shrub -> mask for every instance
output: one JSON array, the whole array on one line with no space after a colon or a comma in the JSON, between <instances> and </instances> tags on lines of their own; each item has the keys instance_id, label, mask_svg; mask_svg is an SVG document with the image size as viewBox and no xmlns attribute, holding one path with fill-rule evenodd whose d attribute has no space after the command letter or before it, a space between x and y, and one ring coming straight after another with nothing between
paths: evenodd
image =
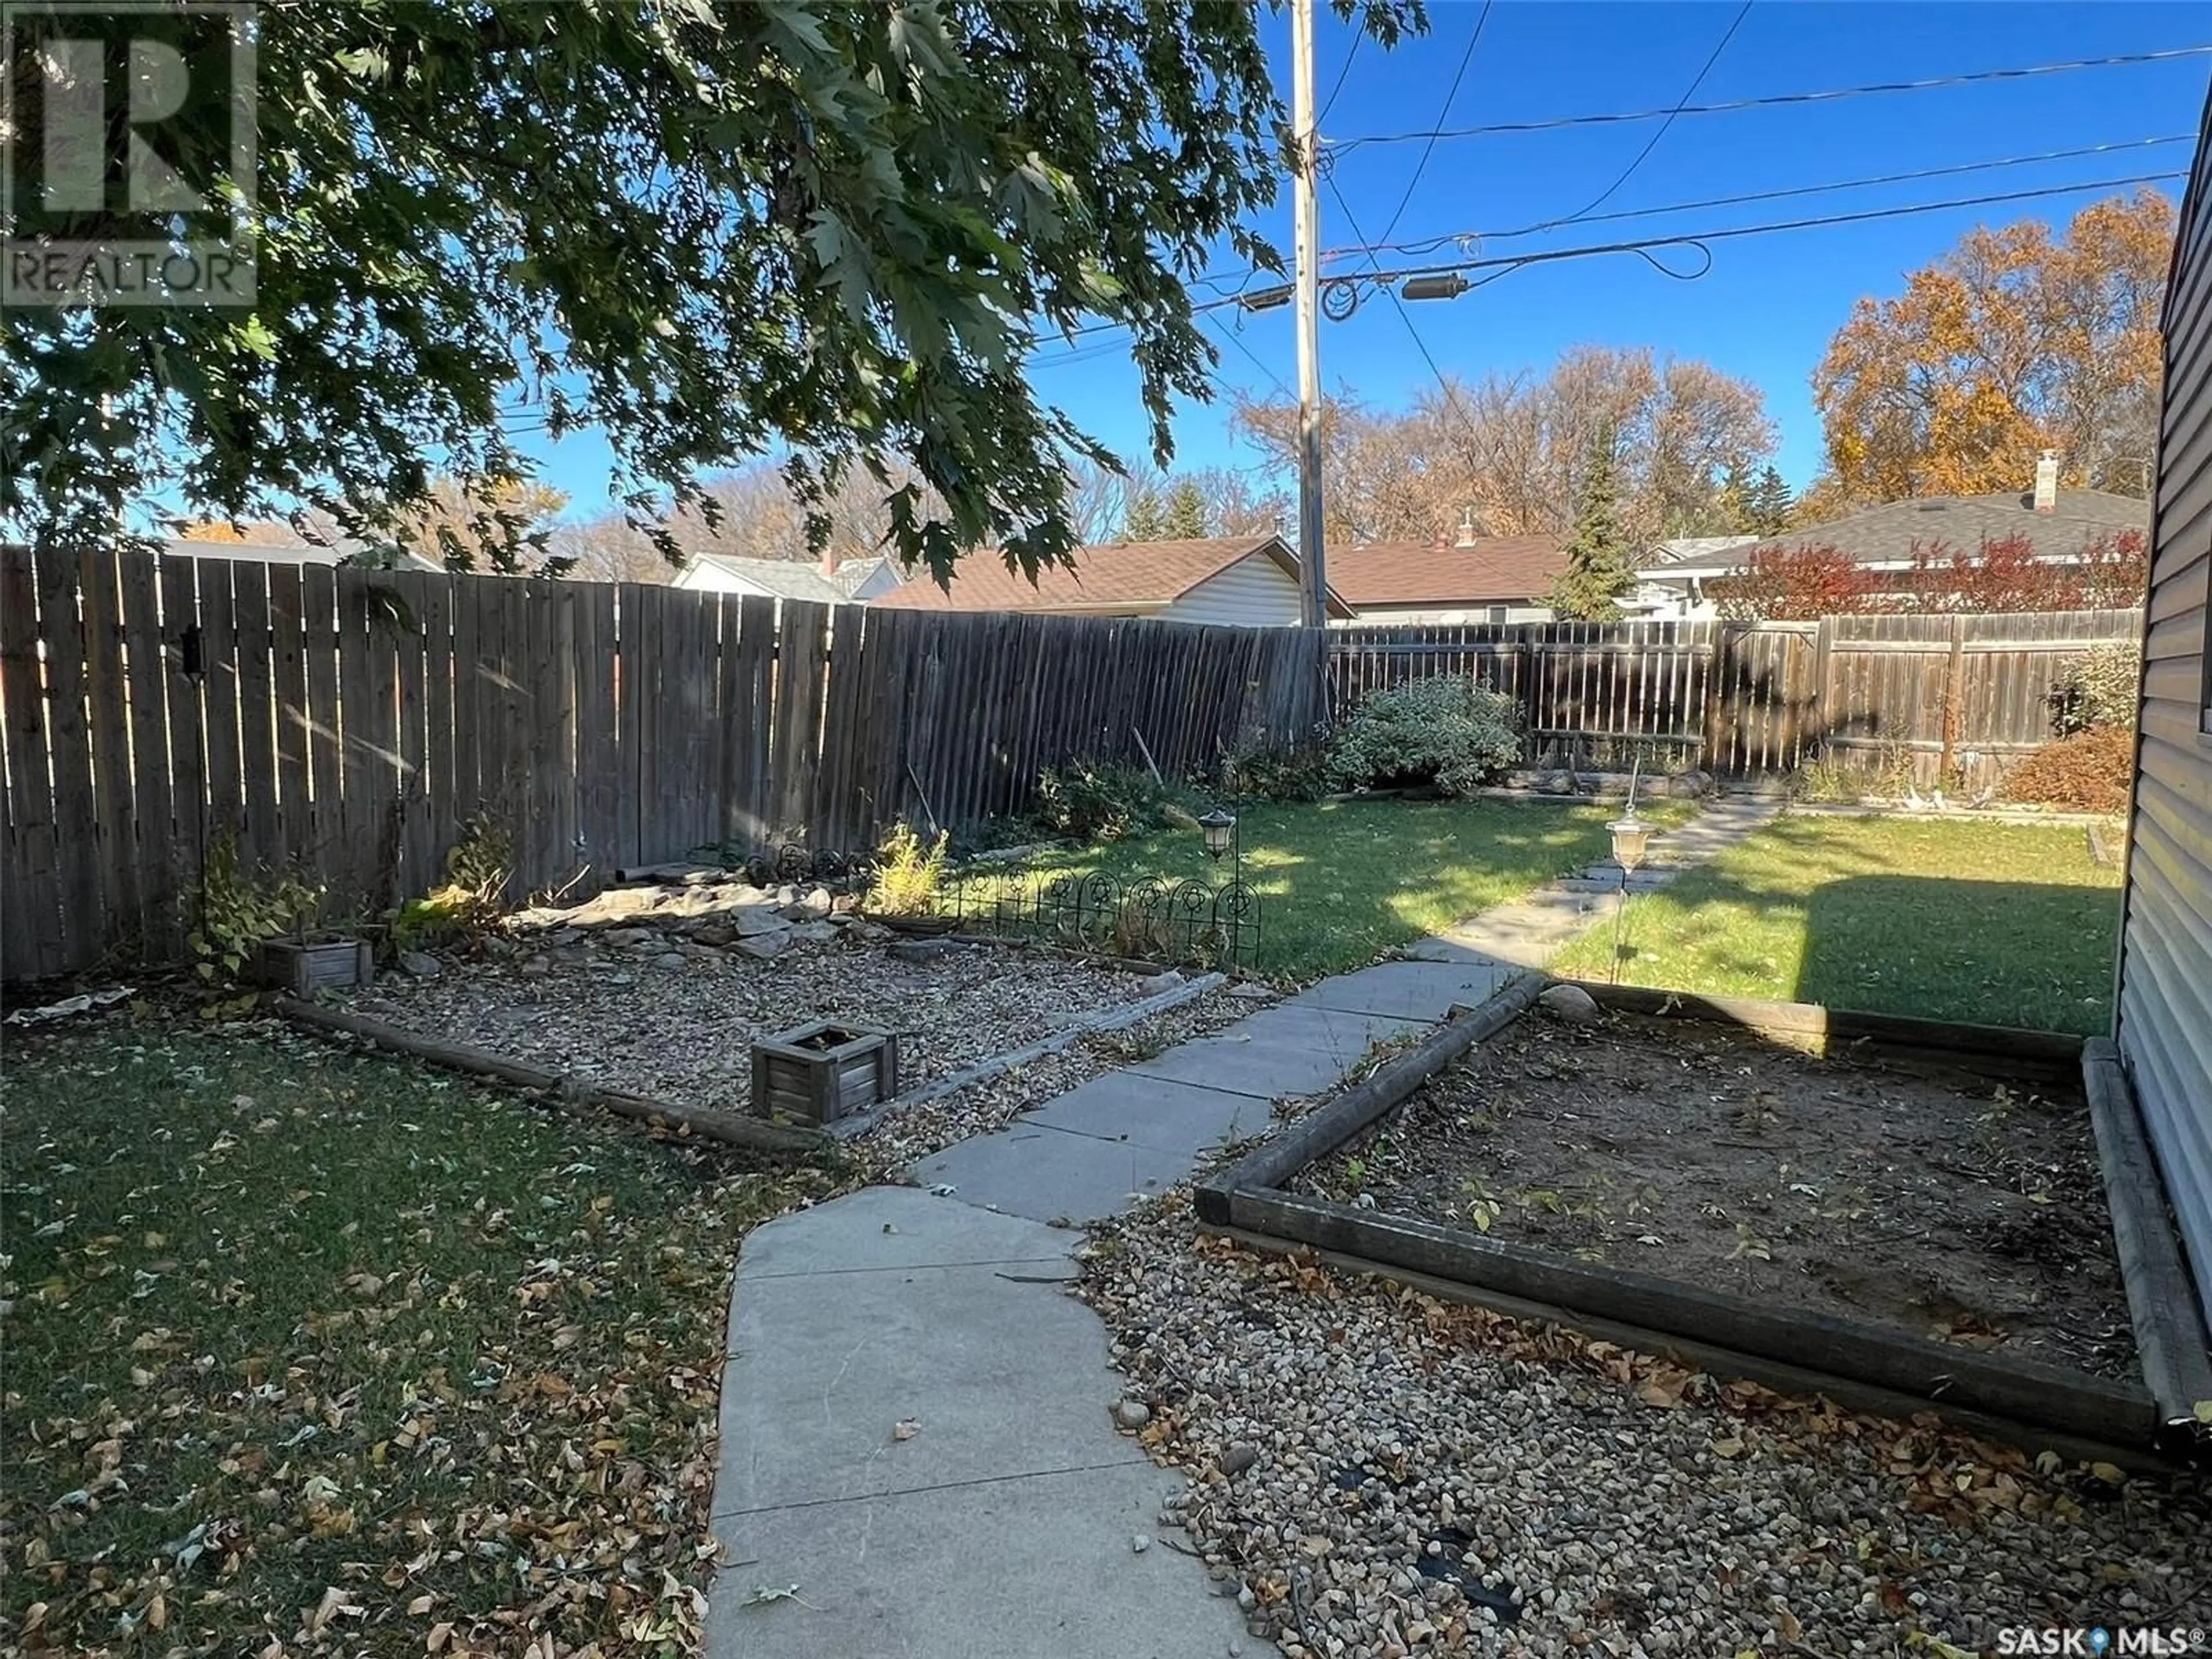
<instances>
[{"instance_id":1,"label":"shrub","mask_svg":"<svg viewBox=\"0 0 2212 1659\"><path fill-rule=\"evenodd\" d=\"M486 816L469 818L446 858L446 882L403 907L392 927L394 947L404 951L450 940L468 939L490 929L501 915L514 872L514 857L512 837L501 823Z\"/></svg>"},{"instance_id":2,"label":"shrub","mask_svg":"<svg viewBox=\"0 0 2212 1659\"><path fill-rule=\"evenodd\" d=\"M1331 789L1328 750L1322 744L1312 743L1293 748L1245 750L1224 757L1221 769L1224 792L1232 799L1282 802L1311 802L1323 798Z\"/></svg>"},{"instance_id":3,"label":"shrub","mask_svg":"<svg viewBox=\"0 0 2212 1659\"><path fill-rule=\"evenodd\" d=\"M1115 841L1149 832L1171 823L1187 824L1192 820L1184 799L1189 793L1165 784L1144 769L1126 765L1078 761L1044 772L1040 780L1034 814L1039 824L1055 834L1083 841Z\"/></svg>"},{"instance_id":4,"label":"shrub","mask_svg":"<svg viewBox=\"0 0 2212 1659\"><path fill-rule=\"evenodd\" d=\"M324 886L308 884L289 872L260 872L243 867L234 841L222 836L208 847L199 889L193 896L187 946L197 959L197 976L210 984L234 982L246 973L264 942L295 934L302 936L319 918L327 892Z\"/></svg>"},{"instance_id":5,"label":"shrub","mask_svg":"<svg viewBox=\"0 0 2212 1659\"><path fill-rule=\"evenodd\" d=\"M902 822L894 826L879 848L877 873L866 899L866 909L879 915L918 915L933 913L946 864L948 836L941 830L933 842L926 845L912 826Z\"/></svg>"},{"instance_id":6,"label":"shrub","mask_svg":"<svg viewBox=\"0 0 2212 1659\"><path fill-rule=\"evenodd\" d=\"M1419 681L1371 696L1340 727L1329 748L1328 773L1340 789L1433 783L1447 794L1462 794L1513 764L1522 753L1512 700L1469 678L1442 677Z\"/></svg>"},{"instance_id":7,"label":"shrub","mask_svg":"<svg viewBox=\"0 0 2212 1659\"><path fill-rule=\"evenodd\" d=\"M2006 799L2102 813L2124 812L2127 808L2134 762L2134 735L2125 726L2096 726L2044 745L2029 754L2005 775L2000 791Z\"/></svg>"},{"instance_id":8,"label":"shrub","mask_svg":"<svg viewBox=\"0 0 2212 1659\"><path fill-rule=\"evenodd\" d=\"M2141 651L2136 641L2118 641L2097 647L2066 660L2061 679L2053 686L2050 698L2054 733L2061 738L2087 730L2107 727L2132 729L2137 718L2141 681Z\"/></svg>"}]
</instances>

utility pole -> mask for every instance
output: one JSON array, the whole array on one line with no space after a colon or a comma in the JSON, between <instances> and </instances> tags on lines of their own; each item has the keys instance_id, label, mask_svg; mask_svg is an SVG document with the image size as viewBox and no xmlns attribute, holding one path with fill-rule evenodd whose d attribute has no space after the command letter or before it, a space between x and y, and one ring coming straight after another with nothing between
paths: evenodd
<instances>
[{"instance_id":1,"label":"utility pole","mask_svg":"<svg viewBox=\"0 0 2212 1659\"><path fill-rule=\"evenodd\" d=\"M1318 141L1314 92L1314 0L1291 0L1295 141L1297 154L1295 224L1299 412L1299 554L1302 578L1302 621L1306 627L1326 627L1328 619L1321 469L1321 398L1318 363L1318 269L1320 255L1317 194Z\"/></svg>"}]
</instances>

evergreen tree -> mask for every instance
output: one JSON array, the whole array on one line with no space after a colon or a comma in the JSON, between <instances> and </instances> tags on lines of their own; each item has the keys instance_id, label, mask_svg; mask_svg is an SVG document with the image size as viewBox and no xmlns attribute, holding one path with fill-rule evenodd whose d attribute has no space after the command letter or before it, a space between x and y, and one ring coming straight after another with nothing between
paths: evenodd
<instances>
[{"instance_id":1,"label":"evergreen tree","mask_svg":"<svg viewBox=\"0 0 2212 1659\"><path fill-rule=\"evenodd\" d=\"M1608 428L1594 443L1588 460L1573 535L1565 550L1568 568L1554 585L1549 601L1561 617L1597 621L1618 620L1621 614L1617 600L1632 587L1634 578L1629 548L1620 525L1615 469L1615 434Z\"/></svg>"},{"instance_id":2,"label":"evergreen tree","mask_svg":"<svg viewBox=\"0 0 2212 1659\"><path fill-rule=\"evenodd\" d=\"M1777 536L1790 528L1796 504L1789 488L1771 463L1763 467L1746 497L1746 532L1765 537Z\"/></svg>"},{"instance_id":3,"label":"evergreen tree","mask_svg":"<svg viewBox=\"0 0 2212 1659\"><path fill-rule=\"evenodd\" d=\"M1716 504L1716 515L1719 523L1718 533L1754 533L1751 521L1753 484L1745 463L1733 460L1727 467Z\"/></svg>"},{"instance_id":4,"label":"evergreen tree","mask_svg":"<svg viewBox=\"0 0 2212 1659\"><path fill-rule=\"evenodd\" d=\"M1132 484L1127 501L1121 528L1121 539L1130 542L1146 542L1164 539L1168 535L1168 501L1158 492Z\"/></svg>"},{"instance_id":5,"label":"evergreen tree","mask_svg":"<svg viewBox=\"0 0 2212 1659\"><path fill-rule=\"evenodd\" d=\"M1176 483L1169 496L1164 518L1164 532L1166 538L1196 539L1206 536L1206 506L1203 493L1196 482L1187 478Z\"/></svg>"}]
</instances>

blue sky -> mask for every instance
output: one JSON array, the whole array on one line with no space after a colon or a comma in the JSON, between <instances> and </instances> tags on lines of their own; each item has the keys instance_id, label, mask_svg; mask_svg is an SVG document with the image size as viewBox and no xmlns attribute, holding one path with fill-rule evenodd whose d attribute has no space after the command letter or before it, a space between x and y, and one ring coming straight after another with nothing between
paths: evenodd
<instances>
[{"instance_id":1,"label":"blue sky","mask_svg":"<svg viewBox=\"0 0 2212 1659\"><path fill-rule=\"evenodd\" d=\"M1412 305L1407 314L1441 368L1461 376L1547 366L1563 349L1582 343L1638 345L1705 360L1759 385L1784 437L1779 463L1793 486L1810 482L1821 454L1808 376L1860 295L1886 295L1975 224L2039 216L2059 224L2098 192L1714 244L1712 270L1694 283L1669 280L1632 255L1571 260L1518 271L1453 301ZM1678 119L1604 212L2195 132L2212 58L2193 59ZM1362 42L1322 128L1324 140L1674 105L1736 15L1740 3L1567 3L1565 0L1498 0L1448 113L1445 96L1482 9L1478 0L1431 0L1431 33L1389 52ZM1699 103L2202 45L2212 38L2205 9L2181 3L1817 3L1758 0L1698 89ZM1392 240L1538 222L1577 211L1613 181L1656 130L1649 124L1445 140L1436 145ZM2190 149L2173 146L1654 219L1571 227L1547 237L1486 245L1486 255L2185 169ZM1296 382L1292 311L1215 313L1260 362L1220 340L1222 398L1181 410L1176 423L1177 465L1255 464L1228 432L1228 387L1267 396ZM1395 308L1378 295L1346 321L1321 325L1323 384L1383 406L1401 405L1434 381ZM1146 434L1131 368L1117 353L1053 362L1066 349L1048 343L1032 365L1032 385L1127 457L1142 454ZM1422 157L1421 143L1355 146L1334 158L1334 180L1364 230L1379 237ZM580 513L601 504L605 451L587 434L538 451ZM1353 40L1322 3L1316 85L1327 98ZM1268 14L1262 27L1286 103L1290 88L1287 20ZM1322 192L1323 247L1358 242L1334 195ZM1291 243L1288 190L1262 227L1287 258Z\"/></svg>"}]
</instances>

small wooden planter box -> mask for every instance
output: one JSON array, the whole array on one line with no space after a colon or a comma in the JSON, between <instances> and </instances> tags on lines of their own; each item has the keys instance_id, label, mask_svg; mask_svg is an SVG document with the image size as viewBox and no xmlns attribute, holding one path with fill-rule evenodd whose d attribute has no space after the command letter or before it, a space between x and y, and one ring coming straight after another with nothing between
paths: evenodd
<instances>
[{"instance_id":1,"label":"small wooden planter box","mask_svg":"<svg viewBox=\"0 0 2212 1659\"><path fill-rule=\"evenodd\" d=\"M304 943L289 940L266 941L260 949L260 972L264 982L301 998L309 998L319 989L369 985L374 976L374 947L367 940L343 939Z\"/></svg>"},{"instance_id":2,"label":"small wooden planter box","mask_svg":"<svg viewBox=\"0 0 2212 1659\"><path fill-rule=\"evenodd\" d=\"M896 1035L876 1028L827 1021L815 1021L761 1040L753 1044L751 1111L757 1115L823 1124L891 1099L900 1088Z\"/></svg>"}]
</instances>

